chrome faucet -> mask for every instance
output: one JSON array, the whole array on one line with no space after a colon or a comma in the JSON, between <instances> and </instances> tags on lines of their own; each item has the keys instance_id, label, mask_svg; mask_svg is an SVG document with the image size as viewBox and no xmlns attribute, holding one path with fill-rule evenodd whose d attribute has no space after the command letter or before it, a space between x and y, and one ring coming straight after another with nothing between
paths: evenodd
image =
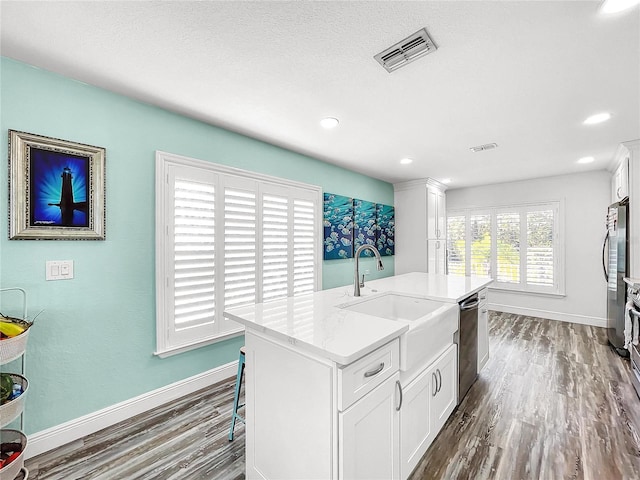
<instances>
[{"instance_id":1,"label":"chrome faucet","mask_svg":"<svg viewBox=\"0 0 640 480\"><path fill-rule=\"evenodd\" d=\"M354 284L354 296L359 298L360 294L360 287L365 285L363 281L360 285L359 272L359 263L360 253L364 250L368 249L373 252L377 261L377 270L383 270L384 268L379 251L373 246L369 244L365 244L358 247L355 252L355 261Z\"/></svg>"}]
</instances>

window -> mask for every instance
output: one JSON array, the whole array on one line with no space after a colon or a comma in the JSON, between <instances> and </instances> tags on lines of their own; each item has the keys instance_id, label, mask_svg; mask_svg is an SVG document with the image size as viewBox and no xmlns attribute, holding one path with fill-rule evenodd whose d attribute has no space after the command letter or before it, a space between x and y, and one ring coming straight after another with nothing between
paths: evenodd
<instances>
[{"instance_id":1,"label":"window","mask_svg":"<svg viewBox=\"0 0 640 480\"><path fill-rule=\"evenodd\" d=\"M521 205L448 212L448 272L453 275L474 275L492 277L495 282L491 287L540 293L563 294L564 288L562 244L560 222L560 202L551 202L542 204Z\"/></svg>"},{"instance_id":2,"label":"window","mask_svg":"<svg viewBox=\"0 0 640 480\"><path fill-rule=\"evenodd\" d=\"M464 276L466 272L466 219L464 215L451 215L447 217L447 236L448 264L448 274Z\"/></svg>"},{"instance_id":3,"label":"window","mask_svg":"<svg viewBox=\"0 0 640 480\"><path fill-rule=\"evenodd\" d=\"M495 278L497 282L519 284L521 279L520 274L520 216L519 212L505 212L496 214L496 221L497 251L496 255L497 269Z\"/></svg>"},{"instance_id":4,"label":"window","mask_svg":"<svg viewBox=\"0 0 640 480\"><path fill-rule=\"evenodd\" d=\"M491 224L490 215L482 213L480 214L472 214L470 217L470 233L471 237L469 258L470 258L471 275L487 277L491 277Z\"/></svg>"},{"instance_id":5,"label":"window","mask_svg":"<svg viewBox=\"0 0 640 480\"><path fill-rule=\"evenodd\" d=\"M244 327L222 317L225 309L274 300L315 291L320 284L320 224L322 200L320 187L308 185L164 153L156 152L156 247L157 355L164 356L190 349L238 334Z\"/></svg>"}]
</instances>

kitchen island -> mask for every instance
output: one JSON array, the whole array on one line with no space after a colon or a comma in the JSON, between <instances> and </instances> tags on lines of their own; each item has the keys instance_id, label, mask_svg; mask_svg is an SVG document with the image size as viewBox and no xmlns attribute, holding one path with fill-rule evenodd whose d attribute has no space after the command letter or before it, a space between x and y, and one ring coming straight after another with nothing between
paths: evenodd
<instances>
[{"instance_id":1,"label":"kitchen island","mask_svg":"<svg viewBox=\"0 0 640 480\"><path fill-rule=\"evenodd\" d=\"M353 286L347 286L274 302L233 309L225 312L225 317L246 325L246 462L248 479L357 478L406 478L455 407L457 399L457 347L453 340L458 324L458 302L487 286L489 279L410 273L369 282L361 290L361 297L353 297ZM398 312L368 314L357 311L359 305L370 300L380 301L380 297L398 303Z\"/></svg>"}]
</instances>

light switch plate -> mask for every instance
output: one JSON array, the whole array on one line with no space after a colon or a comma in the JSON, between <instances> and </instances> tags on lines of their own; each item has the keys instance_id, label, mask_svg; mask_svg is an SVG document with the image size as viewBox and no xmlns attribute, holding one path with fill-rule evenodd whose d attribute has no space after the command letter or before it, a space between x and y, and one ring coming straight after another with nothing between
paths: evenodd
<instances>
[{"instance_id":1,"label":"light switch plate","mask_svg":"<svg viewBox=\"0 0 640 480\"><path fill-rule=\"evenodd\" d=\"M46 280L65 280L74 278L74 264L73 260L65 260L63 261L46 261Z\"/></svg>"}]
</instances>

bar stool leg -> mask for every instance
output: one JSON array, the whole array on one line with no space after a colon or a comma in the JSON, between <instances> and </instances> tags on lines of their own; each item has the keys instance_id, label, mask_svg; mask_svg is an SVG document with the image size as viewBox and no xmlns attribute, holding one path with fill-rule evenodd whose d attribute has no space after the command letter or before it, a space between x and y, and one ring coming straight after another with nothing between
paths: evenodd
<instances>
[{"instance_id":1,"label":"bar stool leg","mask_svg":"<svg viewBox=\"0 0 640 480\"><path fill-rule=\"evenodd\" d=\"M237 410L244 405L239 405L240 392L243 376L245 365L245 357L244 346L240 350L238 365L238 369L236 381L234 400L233 410L230 429L228 437L229 441L233 441L235 424L237 419L244 422L244 418L237 414Z\"/></svg>"}]
</instances>

